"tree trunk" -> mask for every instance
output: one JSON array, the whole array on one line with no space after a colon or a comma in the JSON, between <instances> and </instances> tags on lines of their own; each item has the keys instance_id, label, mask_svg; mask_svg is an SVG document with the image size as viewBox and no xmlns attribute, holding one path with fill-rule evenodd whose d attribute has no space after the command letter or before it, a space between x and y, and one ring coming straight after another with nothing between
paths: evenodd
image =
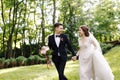
<instances>
[{"instance_id":1,"label":"tree trunk","mask_svg":"<svg viewBox=\"0 0 120 80\"><path fill-rule=\"evenodd\" d=\"M3 35L2 40L3 38L2 43L4 55L5 59L6 57L5 46L5 42L4 38L5 38L6 29L4 17L4 11L3 0L1 0L1 6L2 12L1 10L2 21L4 25L3 31Z\"/></svg>"},{"instance_id":2,"label":"tree trunk","mask_svg":"<svg viewBox=\"0 0 120 80\"><path fill-rule=\"evenodd\" d=\"M15 38L14 42L15 44L13 56L15 59L16 49L17 49L16 45L17 41L18 29L20 21L20 19L16 22L18 23L17 26L15 33ZM19 18L21 16L22 8L19 12Z\"/></svg>"},{"instance_id":3,"label":"tree trunk","mask_svg":"<svg viewBox=\"0 0 120 80\"><path fill-rule=\"evenodd\" d=\"M12 57L12 36L15 29L16 22L17 18L17 13L18 5L16 4L16 0L14 0L14 5L13 14L12 27L10 31L11 31L9 37L7 45L8 49L7 48L8 54L8 58Z\"/></svg>"},{"instance_id":4,"label":"tree trunk","mask_svg":"<svg viewBox=\"0 0 120 80\"><path fill-rule=\"evenodd\" d=\"M9 38L7 45L7 49L8 47L7 52L8 50L7 54L7 58L10 58L12 55L12 35L10 35Z\"/></svg>"},{"instance_id":5,"label":"tree trunk","mask_svg":"<svg viewBox=\"0 0 120 80\"><path fill-rule=\"evenodd\" d=\"M107 40L107 37L104 35L104 42L108 41Z\"/></svg>"},{"instance_id":6,"label":"tree trunk","mask_svg":"<svg viewBox=\"0 0 120 80\"><path fill-rule=\"evenodd\" d=\"M109 41L112 41L112 36L110 34L109 39Z\"/></svg>"},{"instance_id":7,"label":"tree trunk","mask_svg":"<svg viewBox=\"0 0 120 80\"><path fill-rule=\"evenodd\" d=\"M27 20L28 22L28 18L26 17L27 13L27 0L26 1L25 5L24 3L25 7L24 20L23 19L24 25L24 26L22 30L22 37L21 50L21 56L25 56L24 55L25 50L24 52L25 49L22 48L26 45L25 40L25 27L27 26L26 23L28 24ZM28 16L29 18L29 14L30 14L29 12Z\"/></svg>"},{"instance_id":8,"label":"tree trunk","mask_svg":"<svg viewBox=\"0 0 120 80\"><path fill-rule=\"evenodd\" d=\"M54 7L53 16L53 25L55 23L56 15L56 0L53 0L53 9Z\"/></svg>"},{"instance_id":9,"label":"tree trunk","mask_svg":"<svg viewBox=\"0 0 120 80\"><path fill-rule=\"evenodd\" d=\"M42 0L42 9L41 7L42 17L41 25L42 31L42 45L45 45L45 27L44 29L45 25L44 12L44 0Z\"/></svg>"}]
</instances>

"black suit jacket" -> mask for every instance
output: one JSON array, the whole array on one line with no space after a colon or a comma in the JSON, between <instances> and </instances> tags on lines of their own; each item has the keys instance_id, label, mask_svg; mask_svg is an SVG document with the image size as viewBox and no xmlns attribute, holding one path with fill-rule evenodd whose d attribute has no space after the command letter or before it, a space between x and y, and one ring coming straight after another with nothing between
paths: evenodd
<instances>
[{"instance_id":1,"label":"black suit jacket","mask_svg":"<svg viewBox=\"0 0 120 80\"><path fill-rule=\"evenodd\" d=\"M75 53L71 45L71 44L68 39L66 35L65 34L61 34L60 37L60 43L58 48L55 41L54 33L53 35L49 36L48 39L48 45L51 50L53 50L52 56L52 60L55 61L57 60L58 56L58 51L60 54L61 59L66 61L67 59L66 46L67 46L69 51L71 51L72 55L75 56Z\"/></svg>"}]
</instances>

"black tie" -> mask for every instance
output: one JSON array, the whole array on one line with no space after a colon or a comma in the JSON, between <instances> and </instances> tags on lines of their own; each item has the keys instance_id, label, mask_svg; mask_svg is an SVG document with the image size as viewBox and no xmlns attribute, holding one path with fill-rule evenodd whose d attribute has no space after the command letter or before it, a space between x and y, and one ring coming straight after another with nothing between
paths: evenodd
<instances>
[{"instance_id":1,"label":"black tie","mask_svg":"<svg viewBox=\"0 0 120 80\"><path fill-rule=\"evenodd\" d=\"M60 35L56 35L56 37L60 37Z\"/></svg>"}]
</instances>

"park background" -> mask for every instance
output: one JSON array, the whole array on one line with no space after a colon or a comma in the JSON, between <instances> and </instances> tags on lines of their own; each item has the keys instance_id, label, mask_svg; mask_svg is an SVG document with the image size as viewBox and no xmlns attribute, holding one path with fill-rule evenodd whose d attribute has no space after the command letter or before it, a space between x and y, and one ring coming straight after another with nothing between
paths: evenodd
<instances>
[{"instance_id":1,"label":"park background","mask_svg":"<svg viewBox=\"0 0 120 80\"><path fill-rule=\"evenodd\" d=\"M90 29L90 33L91 31L97 39L99 41L102 48L103 54L104 54L112 69L115 76L115 80L120 80L120 61L119 63L120 57L120 23L120 0L1 0L0 3L0 80L57 80L57 73L54 67L54 66L49 69L47 69L46 64L46 58L42 55L40 55L40 48L45 45L47 45L49 35L53 34L53 25L56 21L57 22L63 23L64 27L64 32L68 37L69 38L72 45L76 52L77 52L78 48L78 28L82 25L88 25ZM73 62L69 61L71 57L71 55L69 51L68 52L68 60L66 68L65 73L68 76L69 80L79 80L79 71L78 73L79 68L78 61Z\"/></svg>"}]
</instances>

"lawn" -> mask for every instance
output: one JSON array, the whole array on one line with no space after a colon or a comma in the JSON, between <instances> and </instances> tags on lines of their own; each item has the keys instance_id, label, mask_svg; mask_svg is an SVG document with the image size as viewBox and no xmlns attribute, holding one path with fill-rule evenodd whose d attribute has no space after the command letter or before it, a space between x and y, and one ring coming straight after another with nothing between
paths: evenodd
<instances>
[{"instance_id":1,"label":"lawn","mask_svg":"<svg viewBox=\"0 0 120 80\"><path fill-rule=\"evenodd\" d=\"M48 70L46 65L34 65L32 66L26 66L11 68L5 69L1 69L0 72L0 80L58 80L57 76L58 76L54 66L53 67L49 67L51 68L49 69ZM115 80L120 80L120 60L119 62L120 58L120 46L118 46L114 48L107 52L107 54L105 54L105 57L109 63L112 69L115 76ZM66 66L65 73L66 77L67 75L68 80L79 80L79 66L78 61L72 62L74 61L68 61Z\"/></svg>"}]
</instances>

